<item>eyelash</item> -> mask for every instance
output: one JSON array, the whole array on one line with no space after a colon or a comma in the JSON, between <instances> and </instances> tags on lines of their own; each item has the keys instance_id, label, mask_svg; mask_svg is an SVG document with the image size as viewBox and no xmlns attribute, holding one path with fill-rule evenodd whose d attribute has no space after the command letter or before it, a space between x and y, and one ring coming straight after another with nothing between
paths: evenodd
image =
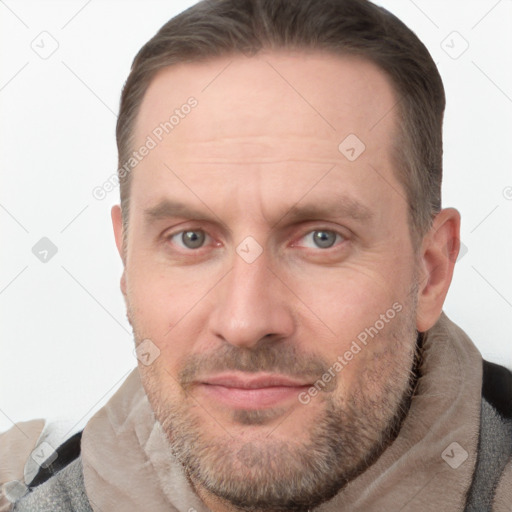
<instances>
[{"instance_id":1,"label":"eyelash","mask_svg":"<svg viewBox=\"0 0 512 512\"><path fill-rule=\"evenodd\" d=\"M317 247L316 249L322 252L327 252L335 249L345 241L347 241L347 237L341 233L332 229L320 227L315 229L311 229L303 233L297 240L303 240L306 236L311 235L317 232L326 232L334 234L336 236L336 240L332 246L325 248ZM173 238L177 236L181 236L185 233L190 232L202 232L205 236L205 241L212 238L205 230L198 228L191 228L187 229L183 229L165 236L165 241L171 243ZM195 249L193 249L182 246L181 249L186 252L198 252L207 246L203 245ZM292 248L297 246L296 242L291 243ZM305 249L314 250L316 248L306 247Z\"/></svg>"}]
</instances>

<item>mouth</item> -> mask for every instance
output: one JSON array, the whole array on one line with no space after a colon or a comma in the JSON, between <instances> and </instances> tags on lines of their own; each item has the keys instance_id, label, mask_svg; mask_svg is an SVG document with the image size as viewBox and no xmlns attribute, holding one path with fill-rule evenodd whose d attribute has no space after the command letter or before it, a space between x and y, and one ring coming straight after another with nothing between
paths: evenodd
<instances>
[{"instance_id":1,"label":"mouth","mask_svg":"<svg viewBox=\"0 0 512 512\"><path fill-rule=\"evenodd\" d=\"M312 383L295 379L284 375L263 373L249 374L241 373L225 373L203 378L197 381L198 391L203 394L209 399L232 408L251 410L273 407L293 399L297 400L299 394L309 388Z\"/></svg>"}]
</instances>

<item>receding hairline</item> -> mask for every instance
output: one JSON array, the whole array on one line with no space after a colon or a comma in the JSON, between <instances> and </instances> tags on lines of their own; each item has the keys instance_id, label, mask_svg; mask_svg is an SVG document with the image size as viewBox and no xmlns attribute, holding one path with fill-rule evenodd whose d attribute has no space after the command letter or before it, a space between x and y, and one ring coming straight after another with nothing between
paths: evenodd
<instances>
[{"instance_id":1,"label":"receding hairline","mask_svg":"<svg viewBox=\"0 0 512 512\"><path fill-rule=\"evenodd\" d=\"M313 57L324 58L328 60L352 63L371 68L382 77L389 89L393 98L393 106L368 127L372 129L390 114L395 114L395 109L400 103L397 89L391 76L376 62L364 54L353 52L341 52L330 49L303 47L262 47L261 51L249 57L238 51L219 55L203 57L187 61L182 61L171 64L156 70L147 81L144 93L132 120L130 135L131 139L129 151L133 150L138 142L134 139L135 135L144 136L145 134L137 133L137 128L140 123L140 114L156 82L168 75L184 70L188 71L195 69L200 74L204 65L219 63L218 70L212 70L213 74L218 71L217 75L213 75L205 81L202 87L198 87L197 91L202 92L208 87L236 60L245 60L249 62L252 57L262 60L270 59L274 56ZM288 83L296 95L311 106L306 97L300 95L300 91L294 88L292 83ZM283 84L287 80L282 76ZM279 69L274 71L279 74ZM266 62L271 66L272 62Z\"/></svg>"}]
</instances>

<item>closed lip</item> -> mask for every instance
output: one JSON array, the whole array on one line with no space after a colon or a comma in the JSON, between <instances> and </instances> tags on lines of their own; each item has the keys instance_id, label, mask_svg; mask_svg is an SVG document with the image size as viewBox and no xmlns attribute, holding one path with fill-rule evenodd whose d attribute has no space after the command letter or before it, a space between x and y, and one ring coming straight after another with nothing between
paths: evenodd
<instances>
[{"instance_id":1,"label":"closed lip","mask_svg":"<svg viewBox=\"0 0 512 512\"><path fill-rule=\"evenodd\" d=\"M287 376L279 374L260 373L251 375L238 373L223 373L197 379L199 384L221 386L229 388L248 389L257 389L275 387L302 387L312 385L309 381L300 380Z\"/></svg>"}]
</instances>

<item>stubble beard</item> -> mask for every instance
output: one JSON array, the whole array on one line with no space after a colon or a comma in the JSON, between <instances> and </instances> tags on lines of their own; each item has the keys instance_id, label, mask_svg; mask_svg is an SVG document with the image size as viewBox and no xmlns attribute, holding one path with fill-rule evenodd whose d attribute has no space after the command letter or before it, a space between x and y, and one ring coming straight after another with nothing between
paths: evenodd
<instances>
[{"instance_id":1,"label":"stubble beard","mask_svg":"<svg viewBox=\"0 0 512 512\"><path fill-rule=\"evenodd\" d=\"M370 360L358 377L358 382L352 388L349 396L338 397L338 393L322 393L321 398L326 403L322 413L310 421L304 440L286 439L263 435L249 441L235 438L219 427L220 434L211 435L212 428L193 411L199 406L184 393L180 398L171 400L163 394L158 375L153 369L141 368L141 378L152 409L166 436L170 450L183 467L191 484L204 489L240 511L255 512L305 512L331 499L348 483L370 467L396 437L407 413L417 380L420 353L417 342L418 334L415 327L416 307L416 294L413 290L411 302L390 322L384 340L378 337L370 342L382 344L386 347ZM264 424L272 420L272 411L238 411L231 419L239 424L252 425ZM250 366L251 356L244 352L244 363L236 368ZM136 340L140 341L133 316L129 314ZM293 415L293 410L290 415L277 429L284 428ZM201 415L216 423L203 410Z\"/></svg>"}]
</instances>

